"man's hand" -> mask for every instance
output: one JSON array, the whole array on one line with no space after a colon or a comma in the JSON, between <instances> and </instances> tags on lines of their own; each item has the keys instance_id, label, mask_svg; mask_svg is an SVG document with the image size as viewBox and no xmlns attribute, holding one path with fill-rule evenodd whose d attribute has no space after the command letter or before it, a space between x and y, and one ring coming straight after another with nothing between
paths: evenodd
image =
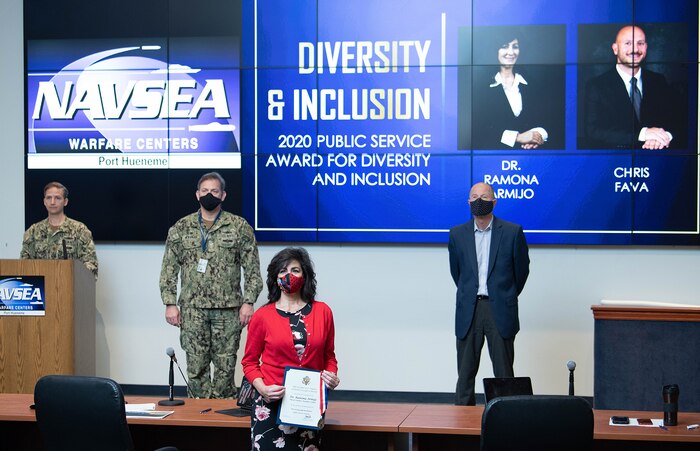
<instances>
[{"instance_id":1,"label":"man's hand","mask_svg":"<svg viewBox=\"0 0 700 451\"><path fill-rule=\"evenodd\" d=\"M663 145L662 143L654 139L647 139L642 146L643 149L650 150L659 150L664 149L668 147L667 145Z\"/></svg>"},{"instance_id":2,"label":"man's hand","mask_svg":"<svg viewBox=\"0 0 700 451\"><path fill-rule=\"evenodd\" d=\"M645 142L642 147L645 149L659 149L668 148L670 144L671 140L670 136L665 129L657 127L647 127L645 137Z\"/></svg>"},{"instance_id":3,"label":"man's hand","mask_svg":"<svg viewBox=\"0 0 700 451\"><path fill-rule=\"evenodd\" d=\"M181 323L180 310L176 305L167 305L165 313L166 322L176 327L179 327Z\"/></svg>"},{"instance_id":4,"label":"man's hand","mask_svg":"<svg viewBox=\"0 0 700 451\"><path fill-rule=\"evenodd\" d=\"M244 303L240 308L239 312L239 316L240 322L243 327L247 326L251 319L254 312L254 306L250 304Z\"/></svg>"}]
</instances>

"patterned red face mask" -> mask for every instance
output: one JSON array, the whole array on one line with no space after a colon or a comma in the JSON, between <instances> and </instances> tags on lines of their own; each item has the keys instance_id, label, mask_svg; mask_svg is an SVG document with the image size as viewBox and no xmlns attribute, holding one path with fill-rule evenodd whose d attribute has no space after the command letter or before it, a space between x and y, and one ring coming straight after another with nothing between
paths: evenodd
<instances>
[{"instance_id":1,"label":"patterned red face mask","mask_svg":"<svg viewBox=\"0 0 700 451\"><path fill-rule=\"evenodd\" d=\"M293 274L289 273L284 276L278 279L278 285L282 291L288 294L292 294L296 293L300 290L303 285L304 280L303 276L296 276Z\"/></svg>"}]
</instances>

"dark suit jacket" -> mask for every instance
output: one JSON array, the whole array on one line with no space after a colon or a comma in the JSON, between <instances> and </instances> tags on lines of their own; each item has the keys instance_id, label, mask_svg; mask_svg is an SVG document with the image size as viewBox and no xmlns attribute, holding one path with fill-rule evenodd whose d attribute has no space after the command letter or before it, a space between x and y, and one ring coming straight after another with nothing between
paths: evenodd
<instances>
[{"instance_id":1,"label":"dark suit jacket","mask_svg":"<svg viewBox=\"0 0 700 451\"><path fill-rule=\"evenodd\" d=\"M512 149L500 141L504 130L526 131L536 127L541 127L548 131L549 138L539 149L563 149L565 144L564 135L564 74L563 69L548 67L546 71L531 69L523 75L528 84L519 86L522 98L523 109L518 117L514 116L507 98L501 85L490 87L494 80L493 67L488 67L489 73L476 73L477 79L473 93L472 128L472 145L474 149ZM513 149L520 149L520 144L516 143Z\"/></svg>"},{"instance_id":2,"label":"dark suit jacket","mask_svg":"<svg viewBox=\"0 0 700 451\"><path fill-rule=\"evenodd\" d=\"M487 281L488 292L498 330L501 336L506 339L514 337L519 330L518 309L518 296L521 292L529 275L529 255L528 246L521 226L494 217L492 225L490 250ZM468 222L457 226L450 230L448 246L451 276L457 286L456 303L455 333L458 338L463 339L469 330L474 314L479 281L474 232L474 219Z\"/></svg>"},{"instance_id":3,"label":"dark suit jacket","mask_svg":"<svg viewBox=\"0 0 700 451\"><path fill-rule=\"evenodd\" d=\"M587 84L584 103L584 138L583 147L593 149L626 149L641 148L643 143L637 139L642 127L661 127L670 132L674 138L671 143L671 147L681 147L685 138L682 123L682 108L677 95L669 86L664 76L643 68L642 72L643 94L640 114L641 118L637 121L629 96L629 89L614 68L592 79Z\"/></svg>"}]
</instances>

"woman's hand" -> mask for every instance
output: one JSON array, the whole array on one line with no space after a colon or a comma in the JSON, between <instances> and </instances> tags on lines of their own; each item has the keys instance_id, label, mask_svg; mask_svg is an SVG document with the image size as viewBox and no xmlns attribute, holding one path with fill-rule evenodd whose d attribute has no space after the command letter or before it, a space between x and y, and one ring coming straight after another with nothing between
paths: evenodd
<instances>
[{"instance_id":1,"label":"woman's hand","mask_svg":"<svg viewBox=\"0 0 700 451\"><path fill-rule=\"evenodd\" d=\"M339 385L340 381L336 373L324 370L321 374L321 378L327 387L332 390L336 388Z\"/></svg>"},{"instance_id":2,"label":"woman's hand","mask_svg":"<svg viewBox=\"0 0 700 451\"><path fill-rule=\"evenodd\" d=\"M285 388L283 386L275 385L266 385L261 382L254 385L257 391L258 391L265 401L269 403L281 400L284 396L285 392Z\"/></svg>"},{"instance_id":3,"label":"woman's hand","mask_svg":"<svg viewBox=\"0 0 700 451\"><path fill-rule=\"evenodd\" d=\"M527 149L534 149L543 144L544 142L543 136L537 131L532 129L522 133L517 134L516 142L520 143L522 148Z\"/></svg>"}]
</instances>

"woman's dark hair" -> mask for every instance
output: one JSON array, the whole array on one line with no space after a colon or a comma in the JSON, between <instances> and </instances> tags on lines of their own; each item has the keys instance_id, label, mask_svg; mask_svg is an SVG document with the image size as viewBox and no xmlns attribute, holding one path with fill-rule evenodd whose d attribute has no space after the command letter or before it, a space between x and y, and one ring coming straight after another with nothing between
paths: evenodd
<instances>
[{"instance_id":1,"label":"woman's dark hair","mask_svg":"<svg viewBox=\"0 0 700 451\"><path fill-rule=\"evenodd\" d=\"M521 47L523 46L522 38L514 33L510 33L508 34L503 34L499 40L494 40L494 45L493 47L496 51L493 57L498 63L498 51L503 48L507 48L511 42L518 40L518 46ZM519 60L522 61L522 58L518 57Z\"/></svg>"},{"instance_id":2,"label":"woman's dark hair","mask_svg":"<svg viewBox=\"0 0 700 451\"><path fill-rule=\"evenodd\" d=\"M517 39L521 48L524 47L523 42L523 33L520 27L514 26L489 26L485 27L474 27L473 38L474 65L491 65L498 64L497 56L499 48Z\"/></svg>"},{"instance_id":3,"label":"woman's dark hair","mask_svg":"<svg viewBox=\"0 0 700 451\"><path fill-rule=\"evenodd\" d=\"M307 251L303 248L296 248L290 247L282 250L273 257L267 268L267 273L268 303L276 302L281 296L281 291L277 282L279 272L291 262L289 261L296 260L300 263L303 274L304 281L300 293L302 300L309 302L313 301L316 296L316 277L312 262Z\"/></svg>"}]
</instances>

